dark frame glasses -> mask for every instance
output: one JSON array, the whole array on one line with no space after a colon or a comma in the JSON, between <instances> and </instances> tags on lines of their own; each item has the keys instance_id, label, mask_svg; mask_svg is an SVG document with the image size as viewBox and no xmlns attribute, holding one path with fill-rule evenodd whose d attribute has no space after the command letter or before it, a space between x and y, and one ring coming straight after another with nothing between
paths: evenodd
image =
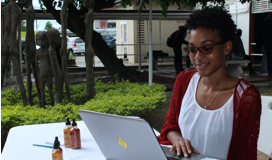
<instances>
[{"instance_id":1,"label":"dark frame glasses","mask_svg":"<svg viewBox=\"0 0 272 160\"><path fill-rule=\"evenodd\" d=\"M211 54L213 51L214 46L225 43L222 41L212 44L206 44L199 47L188 47L188 46L183 48L187 55L190 56L195 56L198 50L202 53L202 54L207 55Z\"/></svg>"}]
</instances>

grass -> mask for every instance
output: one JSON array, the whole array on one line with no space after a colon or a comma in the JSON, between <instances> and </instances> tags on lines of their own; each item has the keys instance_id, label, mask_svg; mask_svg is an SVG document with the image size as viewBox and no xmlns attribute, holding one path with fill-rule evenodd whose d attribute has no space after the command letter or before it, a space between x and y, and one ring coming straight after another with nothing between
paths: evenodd
<instances>
[{"instance_id":1,"label":"grass","mask_svg":"<svg viewBox=\"0 0 272 160\"><path fill-rule=\"evenodd\" d=\"M21 38L26 38L26 31L21 31ZM37 32L34 32L35 36L34 34L35 37ZM18 32L17 35L18 37Z\"/></svg>"}]
</instances>

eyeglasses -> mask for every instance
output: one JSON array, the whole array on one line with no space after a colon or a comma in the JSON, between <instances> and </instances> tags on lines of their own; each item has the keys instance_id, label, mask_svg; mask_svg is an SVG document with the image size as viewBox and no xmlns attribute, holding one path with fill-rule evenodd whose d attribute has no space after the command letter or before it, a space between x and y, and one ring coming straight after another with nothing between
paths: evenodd
<instances>
[{"instance_id":1,"label":"eyeglasses","mask_svg":"<svg viewBox=\"0 0 272 160\"><path fill-rule=\"evenodd\" d=\"M211 54L213 51L214 46L217 45L224 43L225 42L221 41L213 44L207 44L200 47L185 47L183 48L187 55L191 56L195 56L198 50L202 53L202 54L207 55Z\"/></svg>"}]
</instances>

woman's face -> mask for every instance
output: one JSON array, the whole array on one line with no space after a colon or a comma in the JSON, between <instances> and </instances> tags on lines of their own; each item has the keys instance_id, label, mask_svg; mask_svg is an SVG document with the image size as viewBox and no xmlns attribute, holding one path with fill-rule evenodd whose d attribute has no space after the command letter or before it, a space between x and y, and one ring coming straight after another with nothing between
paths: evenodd
<instances>
[{"instance_id":1,"label":"woman's face","mask_svg":"<svg viewBox=\"0 0 272 160\"><path fill-rule=\"evenodd\" d=\"M225 58L228 53L229 55L232 45L232 41L227 41L229 42L219 44L212 47L207 48L212 50L211 54L206 55L202 54L198 49L195 55L190 55L190 59L193 64L197 70L200 76L204 76L202 77L208 76L220 70L221 71L225 71ZM204 45L218 43L218 42L222 42L222 41L221 37L220 39L217 31L212 31L211 29L201 28L197 28L199 29L191 30L190 32L190 36L189 47L200 47ZM211 46L213 45L209 45L207 46ZM230 45L231 42L231 47Z\"/></svg>"}]
</instances>

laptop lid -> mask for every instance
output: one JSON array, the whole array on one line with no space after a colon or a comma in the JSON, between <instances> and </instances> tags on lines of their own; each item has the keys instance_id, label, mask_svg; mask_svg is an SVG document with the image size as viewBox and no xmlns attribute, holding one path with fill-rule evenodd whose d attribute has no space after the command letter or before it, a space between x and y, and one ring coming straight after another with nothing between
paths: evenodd
<instances>
[{"instance_id":1,"label":"laptop lid","mask_svg":"<svg viewBox=\"0 0 272 160\"><path fill-rule=\"evenodd\" d=\"M146 159L163 160L167 160L167 159L156 137L152 128L147 121L140 118L135 118L108 114L90 111L84 110L79 110L79 113L95 140L106 159L110 160L114 159L123 160L141 160Z\"/></svg>"}]
</instances>

